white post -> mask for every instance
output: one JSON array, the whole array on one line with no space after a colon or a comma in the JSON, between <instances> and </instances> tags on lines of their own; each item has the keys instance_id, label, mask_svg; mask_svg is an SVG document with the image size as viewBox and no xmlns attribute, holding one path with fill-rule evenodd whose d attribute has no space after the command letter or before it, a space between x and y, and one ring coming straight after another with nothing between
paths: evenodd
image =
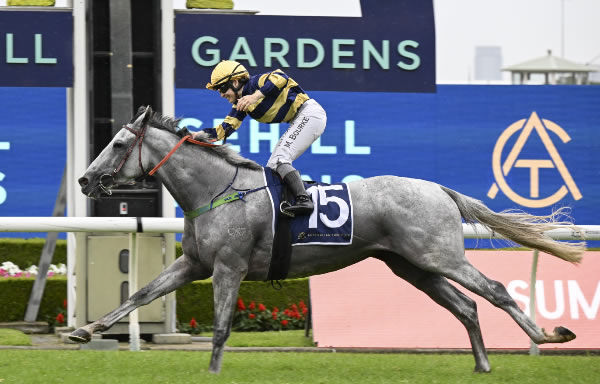
<instances>
[{"instance_id":1,"label":"white post","mask_svg":"<svg viewBox=\"0 0 600 384\"><path fill-rule=\"evenodd\" d=\"M129 283L128 285L130 298L138 289L138 248L137 233L129 233L129 266L128 277ZM136 309L129 314L130 351L140 351L140 329L139 324L138 309Z\"/></svg>"},{"instance_id":2,"label":"white post","mask_svg":"<svg viewBox=\"0 0 600 384\"><path fill-rule=\"evenodd\" d=\"M535 322L536 314L536 291L537 271L539 252L538 250L534 250L533 253L532 266L530 280L530 288L529 311L529 315L532 321ZM529 354L532 355L539 355L539 349L536 343L531 340Z\"/></svg>"},{"instance_id":3,"label":"white post","mask_svg":"<svg viewBox=\"0 0 600 384\"><path fill-rule=\"evenodd\" d=\"M162 113L164 115L175 116L174 94L175 86L175 50L174 13L172 0L161 0L161 83L162 91L161 95ZM175 216L175 201L166 188L162 187L162 216L171 218Z\"/></svg>"},{"instance_id":4,"label":"white post","mask_svg":"<svg viewBox=\"0 0 600 384\"><path fill-rule=\"evenodd\" d=\"M87 0L70 0L69 4L73 7L73 87L67 90L67 217L86 217L88 213L88 202L85 196L80 192L77 180L84 172L89 163L89 118L87 66L87 45L86 18ZM76 251L75 236L69 232L67 239L67 294L68 304L67 315L68 325L74 327L75 322L76 285L75 287Z\"/></svg>"},{"instance_id":5,"label":"white post","mask_svg":"<svg viewBox=\"0 0 600 384\"><path fill-rule=\"evenodd\" d=\"M161 0L161 65L162 97L161 101L163 114L168 115L175 116L174 94L175 86L175 42L174 19L175 18L172 0ZM166 296L165 302L166 312L166 333L174 333L176 329L176 302L175 291ZM175 201L166 188L163 185L161 194L162 198L162 216L168 218L175 218ZM175 247L175 234L165 233L165 246L171 249ZM174 253L167 249L165 263L165 268L174 261Z\"/></svg>"}]
</instances>

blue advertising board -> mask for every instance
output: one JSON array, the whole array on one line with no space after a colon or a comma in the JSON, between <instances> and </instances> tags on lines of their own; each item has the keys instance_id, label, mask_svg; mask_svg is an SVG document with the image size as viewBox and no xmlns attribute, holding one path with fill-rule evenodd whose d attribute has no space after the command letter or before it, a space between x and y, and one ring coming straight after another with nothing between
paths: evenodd
<instances>
[{"instance_id":1,"label":"blue advertising board","mask_svg":"<svg viewBox=\"0 0 600 384\"><path fill-rule=\"evenodd\" d=\"M600 216L600 136L596 133L600 122L600 86L479 86L439 85L437 94L420 94L308 91L327 110L328 122L324 135L293 164L309 179L326 182L338 182L385 174L432 180L479 199L494 210L517 208L538 214L547 214L554 208L570 205L576 224L597 224ZM66 116L66 91L61 88L0 88L0 105L12 112L0 119L0 214L4 216L46 216L51 214L66 158ZM176 116L183 118L182 124L194 130L211 127L220 122L231 106L212 91L193 89L176 89ZM266 124L246 119L238 131L228 138L228 143L243 155L264 165L287 124Z\"/></svg>"},{"instance_id":2,"label":"blue advertising board","mask_svg":"<svg viewBox=\"0 0 600 384\"><path fill-rule=\"evenodd\" d=\"M176 38L176 88L203 88L210 78L211 69L222 60L229 59L239 61L253 74L268 72L279 68L285 71L292 67L295 76L302 80L301 85L306 89L325 91L413 92L435 92L435 36L433 2L422 0L361 0L362 17L313 17L178 13L175 20Z\"/></svg>"},{"instance_id":3,"label":"blue advertising board","mask_svg":"<svg viewBox=\"0 0 600 384\"><path fill-rule=\"evenodd\" d=\"M71 87L73 80L72 40L73 34L73 20L71 11L14 11L9 8L0 12L0 86L15 87L25 86L46 87Z\"/></svg>"},{"instance_id":4,"label":"blue advertising board","mask_svg":"<svg viewBox=\"0 0 600 384\"><path fill-rule=\"evenodd\" d=\"M326 182L338 182L386 174L431 180L481 200L494 210L517 208L536 214L548 214L554 208L570 205L576 224L597 224L600 216L600 137L597 130L600 122L600 86L484 86L438 85L436 94L307 91L309 95L323 105L328 115L327 127L323 135L293 164L309 179ZM176 115L183 118L181 124L195 130L214 126L222 121L231 106L213 91L192 89L176 89ZM274 146L288 124L260 124L248 118L227 141L243 155L265 165Z\"/></svg>"},{"instance_id":5,"label":"blue advertising board","mask_svg":"<svg viewBox=\"0 0 600 384\"><path fill-rule=\"evenodd\" d=\"M66 92L65 88L33 87L0 87L0 103L2 110L11 112L4 114L0 120L0 216L52 216L53 210L66 162ZM38 237L41 234L12 234L6 233L1 236Z\"/></svg>"},{"instance_id":6,"label":"blue advertising board","mask_svg":"<svg viewBox=\"0 0 600 384\"><path fill-rule=\"evenodd\" d=\"M67 117L66 88L73 85L73 18L70 10L47 10L24 11L9 7L0 11L0 126L0 216L51 216L59 189L62 175L66 165ZM4 233L1 237L39 237L40 233Z\"/></svg>"}]
</instances>

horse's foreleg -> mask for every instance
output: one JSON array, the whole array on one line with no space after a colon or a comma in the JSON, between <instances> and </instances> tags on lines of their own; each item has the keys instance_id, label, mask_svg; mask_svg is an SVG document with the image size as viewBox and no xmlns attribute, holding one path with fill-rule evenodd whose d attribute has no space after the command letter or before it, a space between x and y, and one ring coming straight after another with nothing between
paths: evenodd
<instances>
[{"instance_id":1,"label":"horse's foreleg","mask_svg":"<svg viewBox=\"0 0 600 384\"><path fill-rule=\"evenodd\" d=\"M214 316L213 339L212 354L209 369L210 373L219 373L221 369L223 354L226 340L228 339L231 329L236 301L238 294L241 281L244 277L246 273L235 270L224 264L219 263L215 265L213 276L214 306Z\"/></svg>"},{"instance_id":2,"label":"horse's foreleg","mask_svg":"<svg viewBox=\"0 0 600 384\"><path fill-rule=\"evenodd\" d=\"M479 323L476 303L453 286L442 276L421 270L398 255L392 254L383 259L396 275L402 278L417 288L425 293L438 304L450 311L463 325L467 330L470 340L475 361L475 372L490 372L491 370L486 350L484 345Z\"/></svg>"},{"instance_id":3,"label":"horse's foreleg","mask_svg":"<svg viewBox=\"0 0 600 384\"><path fill-rule=\"evenodd\" d=\"M194 264L185 256L181 256L155 279L147 285L134 294L120 306L96 321L78 329L69 335L70 340L80 343L86 343L90 341L93 333L105 331L136 308L148 304L157 298L173 291L185 284L194 280L207 278L210 275L203 276L198 266Z\"/></svg>"}]
</instances>

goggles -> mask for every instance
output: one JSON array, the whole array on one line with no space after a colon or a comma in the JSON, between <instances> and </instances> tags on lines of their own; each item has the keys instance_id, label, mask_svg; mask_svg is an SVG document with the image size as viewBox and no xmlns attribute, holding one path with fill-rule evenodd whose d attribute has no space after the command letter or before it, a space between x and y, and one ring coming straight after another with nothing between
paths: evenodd
<instances>
[{"instance_id":1,"label":"goggles","mask_svg":"<svg viewBox=\"0 0 600 384\"><path fill-rule=\"evenodd\" d=\"M214 72L218 69L219 65L213 71L213 75L211 75L211 83L207 84L207 88L213 89L218 91L221 93L225 93L230 88L234 89L232 84L232 80L237 78L245 73L248 73L246 69L239 63L233 68L230 74L223 77L216 81L212 81L212 77L214 76ZM214 86L211 84L218 84L220 83L223 82L220 86ZM236 71L241 65L242 70L237 72Z\"/></svg>"},{"instance_id":2,"label":"goggles","mask_svg":"<svg viewBox=\"0 0 600 384\"><path fill-rule=\"evenodd\" d=\"M229 90L232 86L231 81L228 81L226 82L218 87L217 86L217 91L221 94L223 94Z\"/></svg>"}]
</instances>

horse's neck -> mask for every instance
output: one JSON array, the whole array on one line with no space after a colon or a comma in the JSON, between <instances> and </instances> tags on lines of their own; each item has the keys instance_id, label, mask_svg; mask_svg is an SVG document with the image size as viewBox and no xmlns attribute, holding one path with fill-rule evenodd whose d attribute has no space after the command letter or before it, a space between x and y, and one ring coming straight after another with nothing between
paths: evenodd
<instances>
[{"instance_id":1,"label":"horse's neck","mask_svg":"<svg viewBox=\"0 0 600 384\"><path fill-rule=\"evenodd\" d=\"M262 181L259 171L239 167L236 175L236 168L217 155L206 149L201 150L192 144L184 143L164 164L157 173L166 188L184 211L188 211L207 204L227 187L235 179L233 187L241 189L257 188ZM163 158L153 159L154 165ZM167 152L158 156L164 156Z\"/></svg>"}]
</instances>

